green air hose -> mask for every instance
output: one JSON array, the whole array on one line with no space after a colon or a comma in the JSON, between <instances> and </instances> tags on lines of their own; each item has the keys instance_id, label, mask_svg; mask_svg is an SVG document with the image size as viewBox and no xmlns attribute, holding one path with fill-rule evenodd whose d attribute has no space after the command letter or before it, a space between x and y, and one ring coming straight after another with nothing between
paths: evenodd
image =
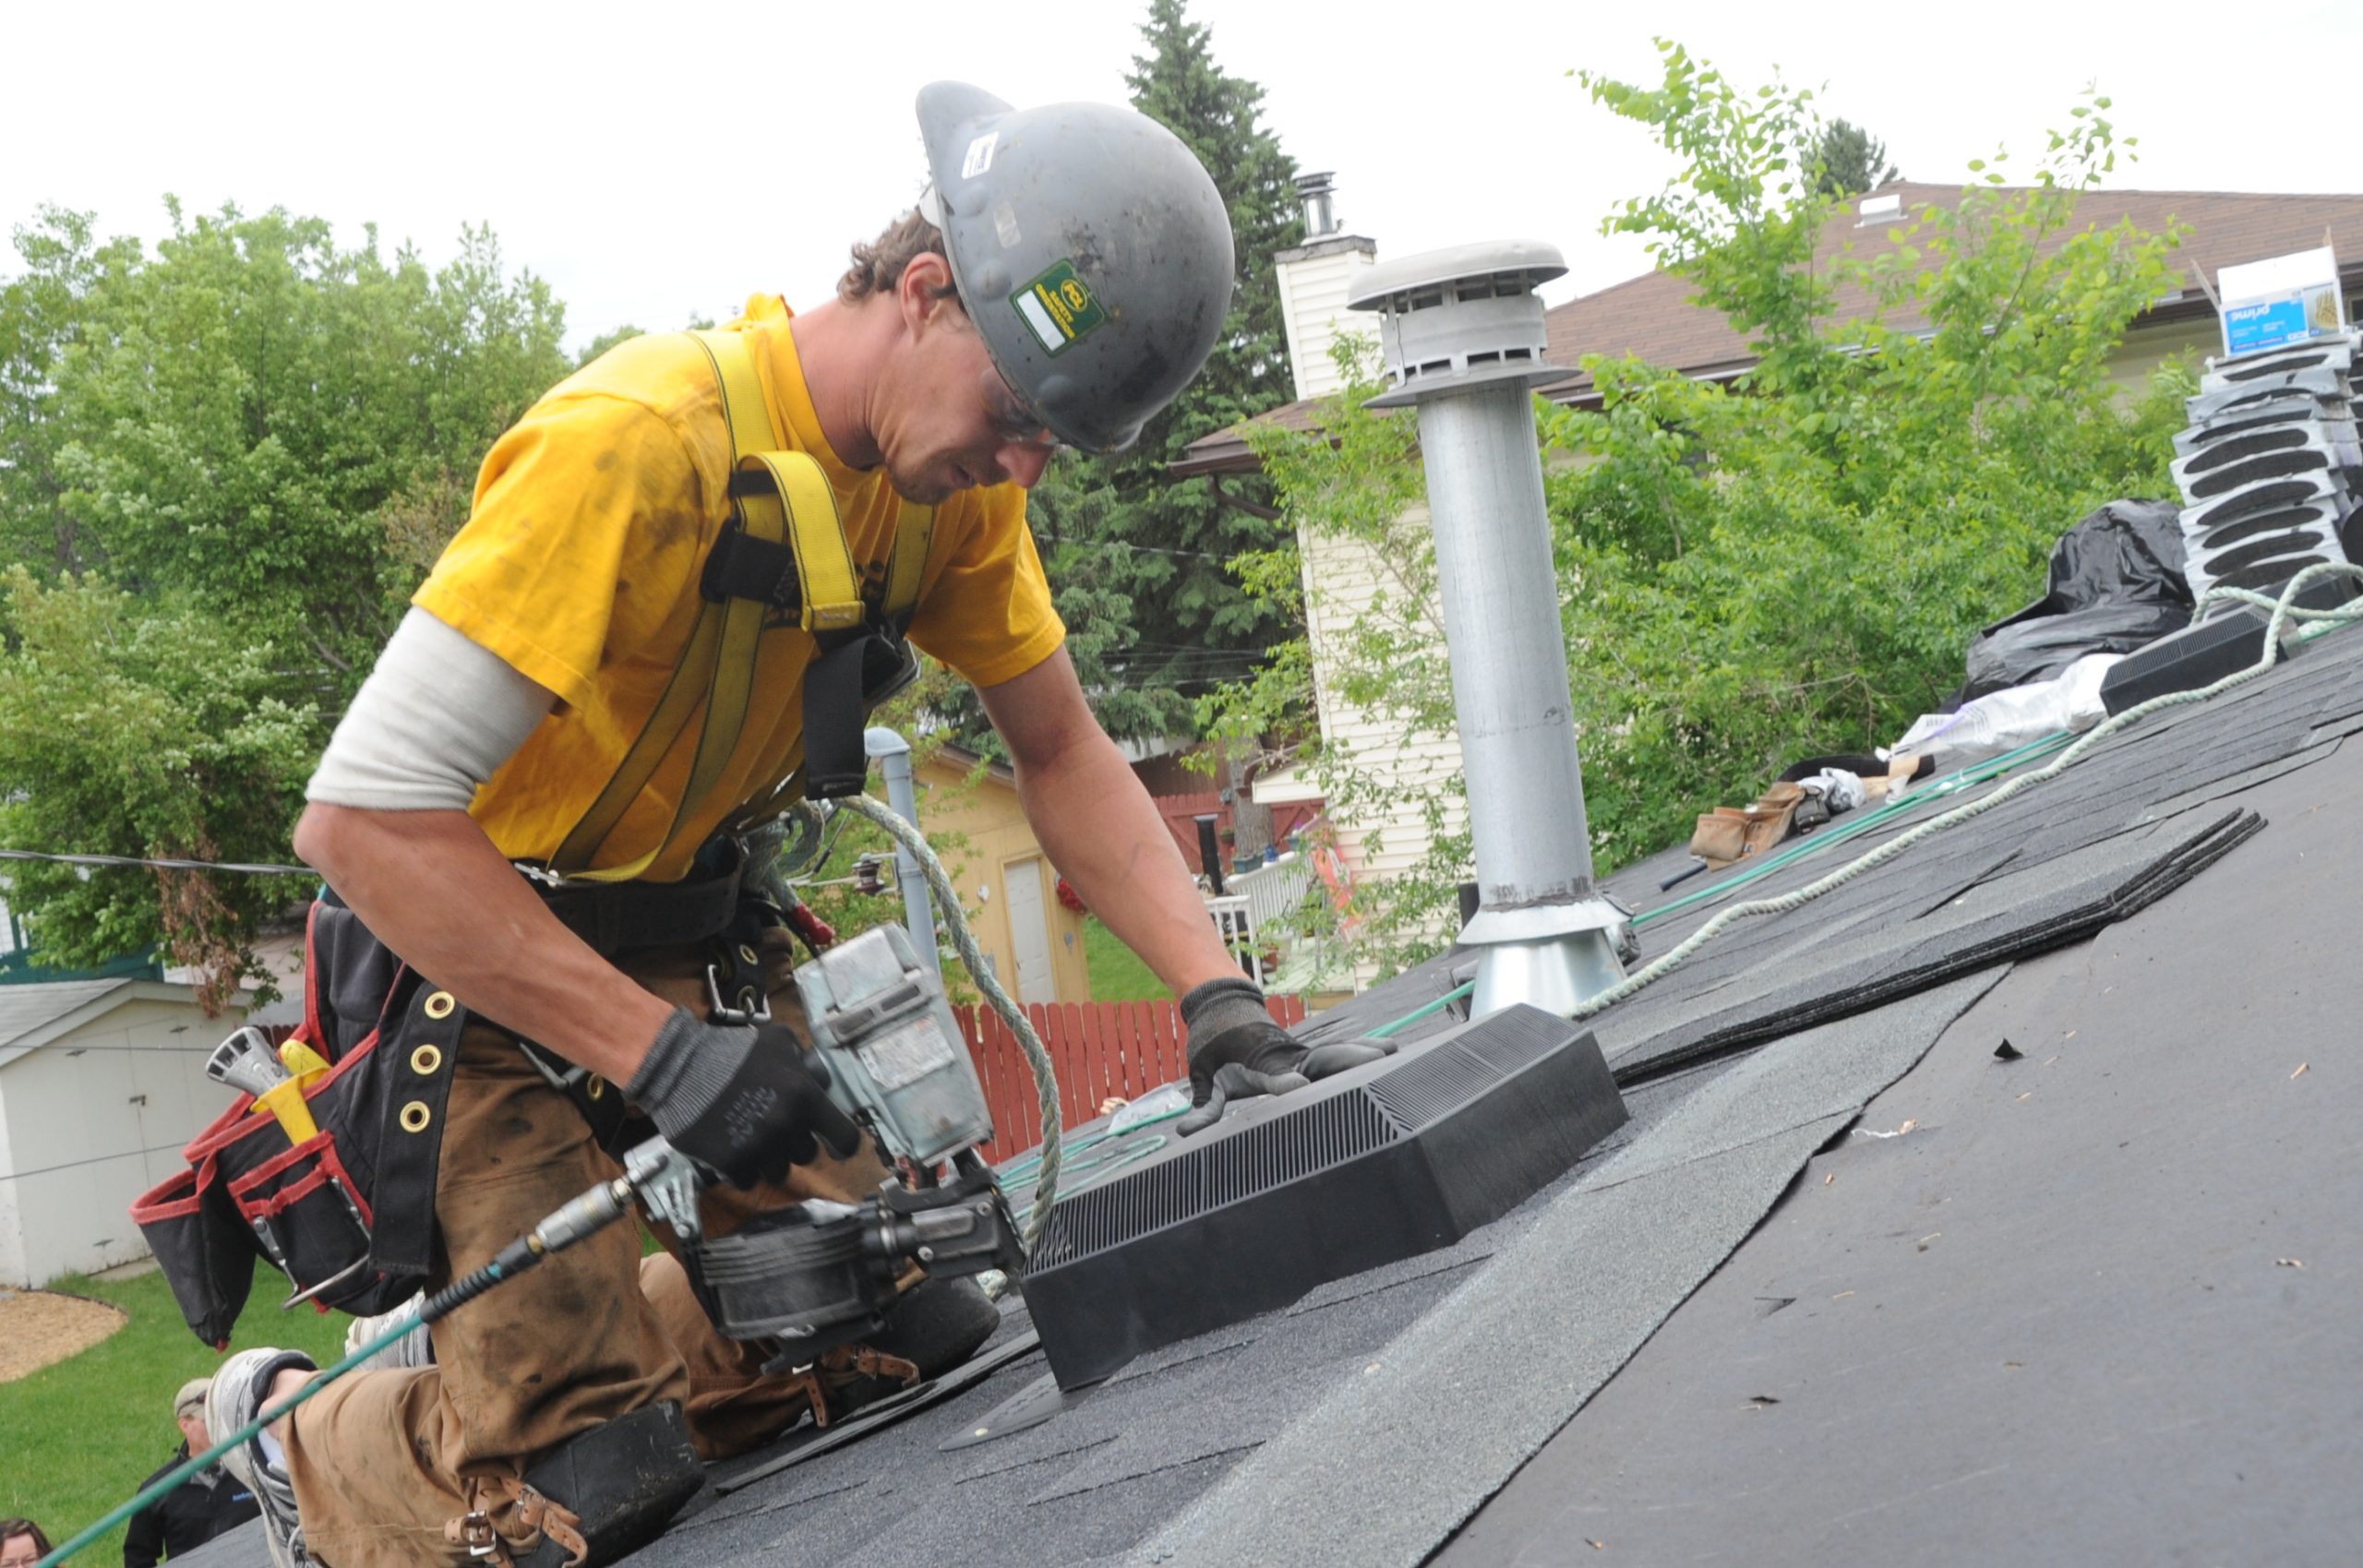
<instances>
[{"instance_id":1,"label":"green air hose","mask_svg":"<svg viewBox=\"0 0 2363 1568\"><path fill-rule=\"evenodd\" d=\"M532 1266L545 1254L533 1251L520 1239L490 1263L422 1303L416 1313L404 1314L372 1341L352 1352L282 1401L261 1409L252 1420L231 1435L176 1466L98 1520L58 1546L40 1561L35 1568L52 1568L128 1518L219 1461L349 1371L425 1323L435 1322L503 1280ZM524 1250L528 1261L517 1264L510 1255Z\"/></svg>"},{"instance_id":2,"label":"green air hose","mask_svg":"<svg viewBox=\"0 0 2363 1568\"><path fill-rule=\"evenodd\" d=\"M2192 613L2194 625L2216 601L2235 602L2270 613L2260 660L2203 688L2160 695L2112 716L2078 737L2064 733L2045 737L1882 806L1837 830L1817 834L1737 876L1635 917L1637 928L1744 887L1789 863L1863 834L1917 808L1999 776L2040 757L2057 754L2045 767L2022 773L1999 789L1920 823L1802 888L1775 897L1736 904L1719 912L1670 951L1619 984L1584 1001L1572 1014L1578 1020L1595 1015L1669 974L1732 925L1745 918L1793 910L1893 858L1913 845L2061 773L2114 734L2161 710L2206 700L2270 671L2282 657L2285 628L2299 622L2295 640L2309 640L2363 620L2363 598L2326 610L2298 606L2296 596L2313 582L2335 575L2363 582L2363 566L2322 561L2303 569L2274 598L2244 589L2215 587L2201 597ZM1474 984L1461 987L1367 1033L1379 1038L1392 1035L1472 992Z\"/></svg>"},{"instance_id":3,"label":"green air hose","mask_svg":"<svg viewBox=\"0 0 2363 1568\"><path fill-rule=\"evenodd\" d=\"M1038 1250L1058 1189L1063 1134L1059 1090L1050 1057L1021 1007L1011 999L984 958L966 920L957 892L937 856L918 828L883 803L864 794L846 797L841 805L872 820L918 860L949 926L959 955L989 1002L1008 1025L1026 1056L1038 1090L1042 1138L1036 1206L1022 1238L1028 1255Z\"/></svg>"},{"instance_id":4,"label":"green air hose","mask_svg":"<svg viewBox=\"0 0 2363 1568\"><path fill-rule=\"evenodd\" d=\"M1642 925L1744 886L1794 859L1854 837L1920 805L1999 775L2035 757L2059 752L2049 764L1909 830L1805 887L1776 897L1734 904L1718 913L1666 954L1576 1009L1575 1018L1590 1017L1661 978L1738 919L1793 910L1883 864L1929 836L1987 810L2073 766L2106 737L2165 708L2203 701L2267 673L2279 660L2290 621L2322 623L2297 634L2307 639L2363 619L2363 599L2325 611L2298 607L2295 597L2313 581L2337 575L2363 581L2363 566L2324 562L2304 569L2273 599L2242 589L2213 588L2194 608L2194 622L2214 601L2227 600L2271 611L2260 661L2203 688L2155 697L2113 716L2071 742L2064 735L2047 737L1865 814L1854 823L1784 852L1743 874L1636 918ZM169 1492L422 1323L431 1323L547 1255L521 1238L491 1263L434 1297L281 1402L263 1409L241 1430L179 1466L43 1557L35 1568L53 1568L150 1503ZM1038 1242L1056 1196L1062 1143L1058 1089L1049 1055L1023 1014L981 960L947 874L917 828L869 796L854 796L846 804L878 822L918 857L937 894L963 958L996 1011L1009 1023L1034 1071L1042 1107L1043 1148L1031 1160L1039 1172L1026 1229L1028 1251ZM1109 1175L1165 1145L1163 1133L1077 1163L1074 1174ZM1465 985L1367 1033L1389 1036L1474 991ZM1109 1138L1105 1131L1077 1144L1075 1153L1089 1151Z\"/></svg>"}]
</instances>

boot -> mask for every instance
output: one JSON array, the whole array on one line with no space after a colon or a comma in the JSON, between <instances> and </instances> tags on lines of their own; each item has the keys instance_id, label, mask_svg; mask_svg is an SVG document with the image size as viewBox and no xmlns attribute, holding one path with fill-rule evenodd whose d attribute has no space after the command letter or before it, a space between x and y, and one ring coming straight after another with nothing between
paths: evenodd
<instances>
[{"instance_id":1,"label":"boot","mask_svg":"<svg viewBox=\"0 0 2363 1568\"><path fill-rule=\"evenodd\" d=\"M703 1468L693 1450L679 1404L666 1399L639 1409L580 1434L541 1456L526 1470L525 1485L577 1516L575 1525L589 1551L580 1568L601 1568L653 1541L703 1486ZM570 1552L546 1529L537 1547L516 1557L516 1568L567 1568Z\"/></svg>"},{"instance_id":2,"label":"boot","mask_svg":"<svg viewBox=\"0 0 2363 1568\"><path fill-rule=\"evenodd\" d=\"M913 1362L923 1379L933 1378L965 1362L1000 1327L1001 1311L972 1277L929 1277L899 1298L887 1312L884 1329L866 1341L873 1349Z\"/></svg>"}]
</instances>

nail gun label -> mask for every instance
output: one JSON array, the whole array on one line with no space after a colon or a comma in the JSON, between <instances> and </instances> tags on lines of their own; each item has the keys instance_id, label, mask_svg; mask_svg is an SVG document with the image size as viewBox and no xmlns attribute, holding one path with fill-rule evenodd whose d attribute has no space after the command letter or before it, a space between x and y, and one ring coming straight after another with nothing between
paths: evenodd
<instances>
[{"instance_id":1,"label":"nail gun label","mask_svg":"<svg viewBox=\"0 0 2363 1568\"><path fill-rule=\"evenodd\" d=\"M861 1061L881 1090L893 1092L955 1061L954 1049L933 1017L924 1016L860 1044L857 1049Z\"/></svg>"},{"instance_id":2,"label":"nail gun label","mask_svg":"<svg viewBox=\"0 0 2363 1568\"><path fill-rule=\"evenodd\" d=\"M1013 305L1047 353L1056 356L1108 320L1107 310L1077 275L1071 260L1062 259L1010 297Z\"/></svg>"}]
</instances>

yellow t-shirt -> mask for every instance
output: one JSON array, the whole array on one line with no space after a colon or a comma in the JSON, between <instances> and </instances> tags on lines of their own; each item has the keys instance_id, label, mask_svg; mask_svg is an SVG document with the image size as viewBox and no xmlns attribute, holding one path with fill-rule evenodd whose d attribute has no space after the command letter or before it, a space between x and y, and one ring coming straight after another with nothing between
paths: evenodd
<instances>
[{"instance_id":1,"label":"yellow t-shirt","mask_svg":"<svg viewBox=\"0 0 2363 1568\"><path fill-rule=\"evenodd\" d=\"M597 796L639 734L680 656L701 610L700 571L728 515L732 448L710 361L686 334L630 339L551 389L488 453L470 516L413 602L553 691L559 700L526 743L478 792L471 811L505 856L546 862ZM1064 639L1026 521L1024 490L1006 484L954 496L940 507L910 640L977 685L995 685L1033 668ZM848 469L828 447L811 403L782 300L758 295L729 329L752 334L777 448L810 453L829 479L857 565L882 564L892 554L901 503L882 472ZM675 880L687 871L695 845L777 776L801 746L801 683L815 640L790 625L764 631L746 728L710 799L695 803L672 847L642 874L646 880ZM671 824L703 719L702 707L607 838L595 864L622 865L654 847Z\"/></svg>"}]
</instances>

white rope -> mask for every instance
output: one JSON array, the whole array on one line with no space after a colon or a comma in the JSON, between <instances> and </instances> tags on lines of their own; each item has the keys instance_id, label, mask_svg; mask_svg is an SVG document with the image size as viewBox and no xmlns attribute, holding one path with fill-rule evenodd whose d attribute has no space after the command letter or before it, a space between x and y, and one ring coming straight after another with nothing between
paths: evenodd
<instances>
[{"instance_id":1,"label":"white rope","mask_svg":"<svg viewBox=\"0 0 2363 1568\"><path fill-rule=\"evenodd\" d=\"M2247 590L2225 587L2211 588L2193 609L2194 624L2213 602L2226 600L2271 610L2261 660L2204 688L2162 695L2131 707L2102 723L2058 754L2049 764L1968 804L1925 821L1805 887L1780 895L1736 904L1720 912L1669 952L1613 987L1584 1001L1573 1011L1574 1019L1590 1017L1663 977L1734 923L1752 917L1792 911L1880 866L1934 834L1969 820L2057 775L2087 755L2105 738L2160 710L2206 700L2267 673L2280 659L2284 626L2291 619L2350 622L2363 619L2363 600L2330 609L2307 609L2293 603L2297 593L2311 582L2336 575L2363 581L2363 567L2343 562L2321 562L2302 569L2274 599Z\"/></svg>"},{"instance_id":2,"label":"white rope","mask_svg":"<svg viewBox=\"0 0 2363 1568\"><path fill-rule=\"evenodd\" d=\"M1024 1240L1028 1256L1037 1252L1047 1228L1057 1188L1062 1145L1062 1117L1059 1091L1050 1058L1022 1008L1010 998L984 959L963 913L956 888L920 831L881 800L858 794L838 803L879 824L919 862L951 931L956 950L987 999L1010 1028L1026 1055L1038 1091L1043 1146ZM932 941L932 933L913 932L914 940Z\"/></svg>"}]
</instances>

